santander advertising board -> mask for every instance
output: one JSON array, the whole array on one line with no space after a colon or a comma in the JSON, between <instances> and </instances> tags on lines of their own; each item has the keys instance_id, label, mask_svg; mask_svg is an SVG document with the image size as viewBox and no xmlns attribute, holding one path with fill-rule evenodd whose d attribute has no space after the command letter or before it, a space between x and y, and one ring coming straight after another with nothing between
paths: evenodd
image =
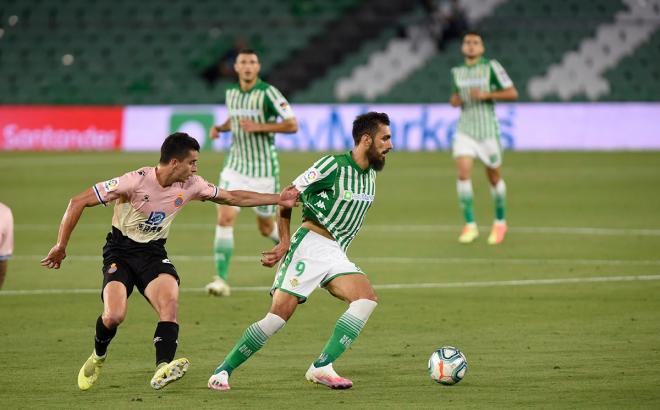
<instances>
[{"instance_id":1,"label":"santander advertising board","mask_svg":"<svg viewBox=\"0 0 660 410\"><path fill-rule=\"evenodd\" d=\"M122 135L123 107L98 107L8 106L4 106L0 112L0 150L60 151L99 150L120 150L122 146Z\"/></svg>"}]
</instances>

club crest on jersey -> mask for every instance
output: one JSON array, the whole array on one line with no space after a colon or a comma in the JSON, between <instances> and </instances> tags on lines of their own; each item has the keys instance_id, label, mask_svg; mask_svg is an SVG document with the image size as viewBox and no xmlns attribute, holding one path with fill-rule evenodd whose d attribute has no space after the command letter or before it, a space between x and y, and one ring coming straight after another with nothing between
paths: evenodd
<instances>
[{"instance_id":1,"label":"club crest on jersey","mask_svg":"<svg viewBox=\"0 0 660 410\"><path fill-rule=\"evenodd\" d=\"M112 263L108 268L106 272L108 273L106 274L112 274L116 272L118 268L117 267L116 263Z\"/></svg>"},{"instance_id":2,"label":"club crest on jersey","mask_svg":"<svg viewBox=\"0 0 660 410\"><path fill-rule=\"evenodd\" d=\"M106 181L102 183L102 185L106 193L108 193L116 190L118 186L119 182L118 179L111 179Z\"/></svg>"},{"instance_id":3,"label":"club crest on jersey","mask_svg":"<svg viewBox=\"0 0 660 410\"><path fill-rule=\"evenodd\" d=\"M347 201L351 201L353 198L353 193L350 191L345 191L343 194L343 200Z\"/></svg>"},{"instance_id":4,"label":"club crest on jersey","mask_svg":"<svg viewBox=\"0 0 660 410\"><path fill-rule=\"evenodd\" d=\"M293 287L297 287L299 284L299 280L295 277L290 280L290 285Z\"/></svg>"},{"instance_id":5,"label":"club crest on jersey","mask_svg":"<svg viewBox=\"0 0 660 410\"><path fill-rule=\"evenodd\" d=\"M179 194L175 200L174 203L175 207L177 207L177 208L182 206L184 202L183 195L184 194Z\"/></svg>"}]
</instances>

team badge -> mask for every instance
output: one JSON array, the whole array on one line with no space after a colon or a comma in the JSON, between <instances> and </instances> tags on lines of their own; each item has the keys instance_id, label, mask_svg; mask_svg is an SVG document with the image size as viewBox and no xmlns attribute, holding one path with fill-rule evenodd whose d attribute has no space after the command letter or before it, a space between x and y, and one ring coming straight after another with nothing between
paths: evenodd
<instances>
[{"instance_id":1,"label":"team badge","mask_svg":"<svg viewBox=\"0 0 660 410\"><path fill-rule=\"evenodd\" d=\"M113 179L106 181L102 184L105 191L108 193L116 190L119 182L118 179Z\"/></svg>"},{"instance_id":2,"label":"team badge","mask_svg":"<svg viewBox=\"0 0 660 410\"><path fill-rule=\"evenodd\" d=\"M297 287L299 284L299 280L295 277L290 280L290 285L293 287Z\"/></svg>"},{"instance_id":3,"label":"team badge","mask_svg":"<svg viewBox=\"0 0 660 410\"><path fill-rule=\"evenodd\" d=\"M347 201L351 201L353 198L353 193L350 191L345 191L343 194L343 200Z\"/></svg>"},{"instance_id":4,"label":"team badge","mask_svg":"<svg viewBox=\"0 0 660 410\"><path fill-rule=\"evenodd\" d=\"M118 268L117 267L116 263L112 263L107 270L107 274L112 274L116 272Z\"/></svg>"},{"instance_id":5,"label":"team badge","mask_svg":"<svg viewBox=\"0 0 660 410\"><path fill-rule=\"evenodd\" d=\"M182 206L184 201L183 196L182 194L179 194L175 200L174 203L175 207L177 207L177 208Z\"/></svg>"}]
</instances>

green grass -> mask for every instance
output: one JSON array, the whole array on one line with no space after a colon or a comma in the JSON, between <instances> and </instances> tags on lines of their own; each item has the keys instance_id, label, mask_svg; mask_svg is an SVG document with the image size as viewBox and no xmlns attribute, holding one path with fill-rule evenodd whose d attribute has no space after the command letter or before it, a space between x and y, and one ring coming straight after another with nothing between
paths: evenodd
<instances>
[{"instance_id":1,"label":"green grass","mask_svg":"<svg viewBox=\"0 0 660 410\"><path fill-rule=\"evenodd\" d=\"M179 353L193 362L187 377L159 392L147 385L153 373L153 333L157 317L137 291L130 299L128 316L112 345L98 385L86 393L76 387L76 374L93 347L93 326L102 306L97 291L101 283L100 252L113 210L99 207L86 210L67 250L69 256L60 271L47 271L37 264L55 242L57 227L69 197L96 182L156 161L157 154L93 153L0 153L0 200L14 208L16 244L4 290L65 289L94 289L93 293L38 295L0 294L0 361L4 367L0 398L3 408L151 408L163 406L174 408L292 408L514 408L659 408L660 400L660 280L645 280L492 286L469 286L472 282L660 275L660 153L507 153L504 172L508 186L510 235L501 247L485 245L493 208L481 167L475 169L476 212L483 236L473 245L461 246L455 241L461 224L457 205L453 165L448 153L392 153L378 180L377 199L348 255L378 284L456 284L445 288L378 289L380 304L356 344L335 364L339 372L355 381L353 390L333 391L304 382L304 372L320 350L345 306L319 289L275 338L233 375L231 392L220 394L206 389L208 376L248 325L264 316L271 300L265 292L238 289L251 286L269 287L274 271L260 267L256 257L271 244L257 234L252 211L244 210L239 217L231 281L236 290L229 299L211 298L197 291L212 278L211 246L216 208L208 203L192 203L176 218L167 248L182 278ZM454 344L466 352L470 367L465 380L453 387L435 385L426 374L426 361L436 346ZM282 154L283 182L289 181L319 154ZM200 174L214 182L222 163L222 154L202 153Z\"/></svg>"}]
</instances>

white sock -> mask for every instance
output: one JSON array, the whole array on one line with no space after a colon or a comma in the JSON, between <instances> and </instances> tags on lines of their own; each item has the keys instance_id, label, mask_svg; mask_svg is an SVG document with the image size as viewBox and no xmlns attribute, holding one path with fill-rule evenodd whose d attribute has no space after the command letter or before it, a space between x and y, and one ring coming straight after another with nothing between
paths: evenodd
<instances>
[{"instance_id":1,"label":"white sock","mask_svg":"<svg viewBox=\"0 0 660 410\"><path fill-rule=\"evenodd\" d=\"M276 333L286 324L286 321L277 315L269 312L263 319L257 322L257 324L262 331L269 337L273 336Z\"/></svg>"},{"instance_id":2,"label":"white sock","mask_svg":"<svg viewBox=\"0 0 660 410\"><path fill-rule=\"evenodd\" d=\"M471 179L466 179L468 180L457 180L457 184L456 185L459 198L472 197L473 195L473 189L471 181Z\"/></svg>"},{"instance_id":3,"label":"white sock","mask_svg":"<svg viewBox=\"0 0 660 410\"><path fill-rule=\"evenodd\" d=\"M233 226L224 226L216 225L215 235L215 239L218 240L233 240L233 233L234 229Z\"/></svg>"},{"instance_id":4,"label":"white sock","mask_svg":"<svg viewBox=\"0 0 660 410\"><path fill-rule=\"evenodd\" d=\"M269 238L275 242L276 244L280 242L279 235L279 231L277 223L275 223L272 231L269 235Z\"/></svg>"},{"instance_id":5,"label":"white sock","mask_svg":"<svg viewBox=\"0 0 660 410\"><path fill-rule=\"evenodd\" d=\"M367 299L359 299L349 304L349 308L346 312L359 319L366 323L370 316L377 306L377 302Z\"/></svg>"}]
</instances>

